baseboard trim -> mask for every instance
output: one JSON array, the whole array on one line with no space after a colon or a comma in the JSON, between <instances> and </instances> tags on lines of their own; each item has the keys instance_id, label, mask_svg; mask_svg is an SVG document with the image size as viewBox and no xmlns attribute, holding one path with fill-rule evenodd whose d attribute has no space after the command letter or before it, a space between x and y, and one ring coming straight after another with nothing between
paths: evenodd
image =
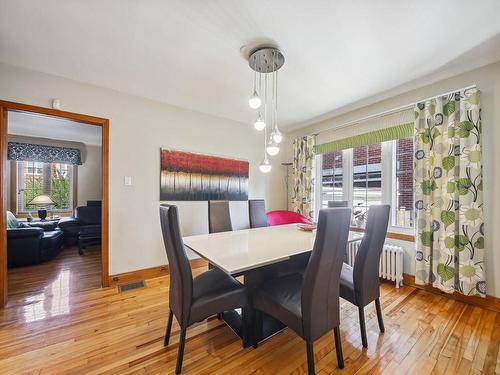
<instances>
[{"instance_id":1,"label":"baseboard trim","mask_svg":"<svg viewBox=\"0 0 500 375\"><path fill-rule=\"evenodd\" d=\"M404 285L408 286L446 297L455 300L472 305L481 307L490 310L497 312L500 312L500 298L488 295L484 298L479 297L475 296L466 296L462 294L458 293L451 293L453 294L446 293L436 288L431 285L419 285L415 283L415 277L416 276L404 273L403 276L403 281Z\"/></svg>"},{"instance_id":2,"label":"baseboard trim","mask_svg":"<svg viewBox=\"0 0 500 375\"><path fill-rule=\"evenodd\" d=\"M110 285L113 286L134 281L154 278L169 275L169 265L165 265L143 269L112 275L110 277ZM205 266L208 264L206 260L199 258L201 259L194 259L190 260L191 268L199 268Z\"/></svg>"}]
</instances>

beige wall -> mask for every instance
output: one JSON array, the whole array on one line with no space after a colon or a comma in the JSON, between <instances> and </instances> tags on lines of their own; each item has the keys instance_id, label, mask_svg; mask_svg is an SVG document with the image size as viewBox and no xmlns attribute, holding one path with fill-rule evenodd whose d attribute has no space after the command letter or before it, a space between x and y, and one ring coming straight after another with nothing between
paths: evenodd
<instances>
[{"instance_id":1,"label":"beige wall","mask_svg":"<svg viewBox=\"0 0 500 375\"><path fill-rule=\"evenodd\" d=\"M500 171L499 167L500 151L500 62L490 65L431 84L415 82L383 94L386 99L374 103L374 98L364 101L373 103L357 109L338 111L339 115L326 120L309 125L287 134L288 138L285 150L285 158L291 159L292 152L291 145L294 138L301 135L313 133L349 122L371 115L419 101L428 97L475 84L482 92L483 147L484 167L484 202L487 294L500 297L500 252L496 244L500 243L500 201L497 197L500 186ZM410 243L399 242L406 250L404 272L414 274L414 245ZM354 129L337 130L336 136L340 138L353 133ZM410 86L421 88L405 91L405 87ZM360 134L368 129L355 129Z\"/></svg>"},{"instance_id":2,"label":"beige wall","mask_svg":"<svg viewBox=\"0 0 500 375\"><path fill-rule=\"evenodd\" d=\"M250 161L249 198L267 198L269 208L279 208L279 198L283 196L276 181L281 181L279 175L262 175L258 169L263 153L263 135L255 131L252 126L187 110L102 88L12 66L0 64L0 99L48 107L52 98L60 98L64 110L104 117L110 120L109 176L110 220L110 274L114 274L161 265L167 262L160 233L158 207L159 203L159 159L161 147L191 151L246 160ZM202 233L208 231L206 202L179 202L181 227L184 234ZM245 202L239 202L231 205L235 227L244 227L248 220ZM132 176L133 186L124 186L124 176Z\"/></svg>"},{"instance_id":3,"label":"beige wall","mask_svg":"<svg viewBox=\"0 0 500 375\"><path fill-rule=\"evenodd\" d=\"M102 187L101 178L101 146L86 145L86 157L84 163L78 167L77 194L77 205L80 206L86 205L87 200L101 200L101 191Z\"/></svg>"}]
</instances>

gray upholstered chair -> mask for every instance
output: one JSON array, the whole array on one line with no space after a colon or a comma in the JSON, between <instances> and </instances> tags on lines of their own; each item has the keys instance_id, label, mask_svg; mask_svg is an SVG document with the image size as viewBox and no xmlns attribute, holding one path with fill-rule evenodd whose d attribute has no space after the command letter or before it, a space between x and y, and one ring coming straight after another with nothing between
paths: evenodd
<instances>
[{"instance_id":1,"label":"gray upholstered chair","mask_svg":"<svg viewBox=\"0 0 500 375\"><path fill-rule=\"evenodd\" d=\"M213 200L209 200L208 203L209 230L209 233L216 233L223 232L232 231L232 226L229 205L229 201Z\"/></svg>"},{"instance_id":2,"label":"gray upholstered chair","mask_svg":"<svg viewBox=\"0 0 500 375\"><path fill-rule=\"evenodd\" d=\"M373 301L375 301L378 322L380 331L385 332L380 303L379 272L379 266L380 258L386 235L390 211L390 205L378 205L369 207L364 236L362 240L354 262L354 268L344 263L342 269L340 284L340 296L358 307L361 333L363 348L368 346L366 333L366 329L364 311L364 307Z\"/></svg>"},{"instance_id":3,"label":"gray upholstered chair","mask_svg":"<svg viewBox=\"0 0 500 375\"><path fill-rule=\"evenodd\" d=\"M187 327L191 325L223 311L239 308L245 308L247 304L247 292L245 286L232 277L215 268L201 274L193 279L189 261L185 252L178 221L177 206L162 204L160 208L160 218L162 233L169 264L170 276L169 301L169 314L164 341L164 346L168 346L172 325L174 314L181 328L176 369L176 374L181 373Z\"/></svg>"},{"instance_id":4,"label":"gray upholstered chair","mask_svg":"<svg viewBox=\"0 0 500 375\"><path fill-rule=\"evenodd\" d=\"M344 208L348 207L348 201L342 200L344 201L339 201L331 200L333 201L328 201L328 208Z\"/></svg>"},{"instance_id":5,"label":"gray upholstered chair","mask_svg":"<svg viewBox=\"0 0 500 375\"><path fill-rule=\"evenodd\" d=\"M293 330L306 341L308 369L310 375L315 373L314 362L313 343L327 332L333 329L339 369L344 367L339 327L340 323L339 298L339 283L345 249L347 244L351 214L351 209L347 208L332 208L319 211L318 227L314 245L308 265L304 274L298 273L267 281L255 290L252 296L253 305L257 310L257 315L255 331L260 333L263 325L259 310L276 318Z\"/></svg>"},{"instance_id":6,"label":"gray upholstered chair","mask_svg":"<svg viewBox=\"0 0 500 375\"><path fill-rule=\"evenodd\" d=\"M264 227L268 226L268 224L265 206L265 201L262 199L256 199L254 200L249 200L248 202L249 216L249 220L250 228L255 228Z\"/></svg>"}]
</instances>

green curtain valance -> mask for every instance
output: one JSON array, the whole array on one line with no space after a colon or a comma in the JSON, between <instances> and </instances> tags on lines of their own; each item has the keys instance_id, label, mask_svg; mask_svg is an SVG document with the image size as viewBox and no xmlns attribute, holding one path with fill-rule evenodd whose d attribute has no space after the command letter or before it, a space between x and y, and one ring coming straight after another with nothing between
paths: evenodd
<instances>
[{"instance_id":1,"label":"green curtain valance","mask_svg":"<svg viewBox=\"0 0 500 375\"><path fill-rule=\"evenodd\" d=\"M405 123L402 124L362 134L321 144L315 146L315 154L322 154L352 148L375 143L378 143L391 140L414 136L414 123Z\"/></svg>"}]
</instances>

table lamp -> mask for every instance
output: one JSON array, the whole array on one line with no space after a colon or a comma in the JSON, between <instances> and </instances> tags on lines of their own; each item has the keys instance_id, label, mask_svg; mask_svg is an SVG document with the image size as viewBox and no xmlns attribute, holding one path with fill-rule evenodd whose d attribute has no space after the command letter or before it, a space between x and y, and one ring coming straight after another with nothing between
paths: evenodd
<instances>
[{"instance_id":1,"label":"table lamp","mask_svg":"<svg viewBox=\"0 0 500 375\"><path fill-rule=\"evenodd\" d=\"M46 207L54 204L54 203L50 196L46 195L39 195L35 197L34 197L32 201L28 204L38 207L38 216L42 222L43 221L44 221L47 216L47 211Z\"/></svg>"}]
</instances>

